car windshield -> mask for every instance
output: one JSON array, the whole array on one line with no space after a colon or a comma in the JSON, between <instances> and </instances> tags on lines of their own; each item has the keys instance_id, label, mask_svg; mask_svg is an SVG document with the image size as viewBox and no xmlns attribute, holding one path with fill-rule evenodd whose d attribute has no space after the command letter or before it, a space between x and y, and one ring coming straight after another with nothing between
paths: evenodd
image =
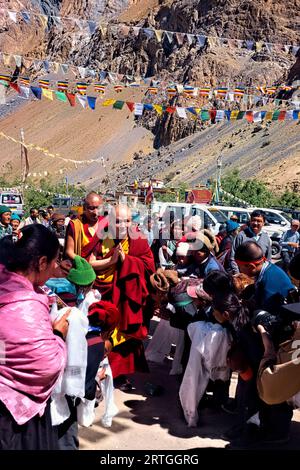
<instances>
[{"instance_id":1,"label":"car windshield","mask_svg":"<svg viewBox=\"0 0 300 470\"><path fill-rule=\"evenodd\" d=\"M222 211L219 210L214 208L208 208L209 212L213 215L218 222L218 223L222 224L226 222L228 220L227 218Z\"/></svg>"},{"instance_id":2,"label":"car windshield","mask_svg":"<svg viewBox=\"0 0 300 470\"><path fill-rule=\"evenodd\" d=\"M6 195L2 195L2 204L22 204L21 197L20 195L12 194L4 194Z\"/></svg>"},{"instance_id":3,"label":"car windshield","mask_svg":"<svg viewBox=\"0 0 300 470\"><path fill-rule=\"evenodd\" d=\"M283 211L279 213L281 214L281 215L290 222L291 222L292 218L291 214L287 213Z\"/></svg>"}]
</instances>

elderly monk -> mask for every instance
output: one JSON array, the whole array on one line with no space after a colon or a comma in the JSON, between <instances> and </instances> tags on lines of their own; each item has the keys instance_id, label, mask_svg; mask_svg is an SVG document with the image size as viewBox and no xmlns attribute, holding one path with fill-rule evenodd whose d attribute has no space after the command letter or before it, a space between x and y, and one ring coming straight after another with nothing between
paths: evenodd
<instances>
[{"instance_id":1,"label":"elderly monk","mask_svg":"<svg viewBox=\"0 0 300 470\"><path fill-rule=\"evenodd\" d=\"M109 356L109 360L111 365L114 377L131 373L136 370L145 371L147 366L144 357L142 340L147 336L146 317L150 312L150 297L148 291L149 276L155 271L153 256L145 236L134 227L132 227L132 217L130 209L125 205L118 205L109 216L101 219L94 225L95 233L83 247L80 255L88 260L95 270L97 275L94 287L98 289L102 295L103 300L111 301L118 307L121 313L121 320L117 331L112 338L113 349ZM71 257L70 251L66 253Z\"/></svg>"},{"instance_id":2,"label":"elderly monk","mask_svg":"<svg viewBox=\"0 0 300 470\"><path fill-rule=\"evenodd\" d=\"M109 360L114 377L140 371L148 371L142 341L147 335L146 317L151 309L148 285L150 276L155 270L153 254L144 235L131 225L132 217L130 209L125 205L118 205L109 218L108 233L103 227L102 235L96 248L89 259L97 273L96 286L102 294L103 299L112 301L120 309L121 319L118 329L112 336L113 349L109 356ZM101 264L97 268L97 263L102 263L110 259L108 267L104 268Z\"/></svg>"}]
</instances>

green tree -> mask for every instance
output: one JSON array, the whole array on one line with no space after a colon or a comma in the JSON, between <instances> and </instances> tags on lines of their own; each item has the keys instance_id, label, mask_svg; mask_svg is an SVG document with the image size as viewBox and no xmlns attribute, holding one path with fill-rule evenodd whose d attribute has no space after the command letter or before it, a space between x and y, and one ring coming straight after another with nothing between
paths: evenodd
<instances>
[{"instance_id":1,"label":"green tree","mask_svg":"<svg viewBox=\"0 0 300 470\"><path fill-rule=\"evenodd\" d=\"M228 193L240 199L245 201L251 205L265 207L269 207L275 204L276 200L274 195L267 187L265 183L256 179L242 179L240 176L239 171L236 169L230 173L222 178L221 187ZM228 195L224 194L222 198L224 202L228 202L232 204L233 198Z\"/></svg>"},{"instance_id":2,"label":"green tree","mask_svg":"<svg viewBox=\"0 0 300 470\"><path fill-rule=\"evenodd\" d=\"M28 214L31 207L39 208L47 206L52 204L54 196L61 194L66 194L66 186L63 181L53 182L48 179L43 179L37 184L28 184L24 191L25 209L25 213ZM82 186L68 185L68 195L75 198L83 198L87 190Z\"/></svg>"},{"instance_id":3,"label":"green tree","mask_svg":"<svg viewBox=\"0 0 300 470\"><path fill-rule=\"evenodd\" d=\"M154 198L158 201L165 202L177 202L177 199L179 199L178 203L179 202L184 202L185 200L185 193L189 186L185 183L179 183L178 187L170 187L170 192L164 193L156 193Z\"/></svg>"}]
</instances>

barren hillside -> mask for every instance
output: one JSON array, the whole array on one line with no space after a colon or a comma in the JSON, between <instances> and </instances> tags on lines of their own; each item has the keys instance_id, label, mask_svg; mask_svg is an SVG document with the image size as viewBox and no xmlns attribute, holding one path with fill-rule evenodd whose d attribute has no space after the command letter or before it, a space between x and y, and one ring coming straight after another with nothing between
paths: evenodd
<instances>
[{"instance_id":1,"label":"barren hillside","mask_svg":"<svg viewBox=\"0 0 300 470\"><path fill-rule=\"evenodd\" d=\"M42 14L93 20L98 24L102 22L117 25L121 22L125 25L187 33L208 35L226 39L199 48L195 42L181 41L175 36L172 43L165 39L160 42L155 37L149 38L142 34L137 35L125 28L121 35L118 29L105 31L97 26L93 34L88 35L85 28L71 21L58 26L51 17L45 30L36 18L29 25L19 21L16 25L6 15L0 15L0 51L35 58L42 58L95 69L140 76L199 85L251 85L291 83L300 78L299 61L292 54L272 45L271 50L252 51L238 47L233 39L263 41L270 43L299 44L300 16L300 0L292 0L284 3L279 0L148 0L112 0L106 1L84 0L41 0L34 3L24 0L21 5L33 15ZM0 130L15 138L19 137L21 127L25 129L25 141L39 145L66 158L81 160L99 159L99 163L75 167L58 159L54 160L34 151L30 151L30 172L40 178L46 170L52 176L68 175L74 182L84 182L90 187L100 185L103 190L106 171L110 174L109 189L115 189L135 177L144 178L155 176L174 182L187 181L193 184L204 180L215 172L215 158L222 152L226 169L238 165L245 176L260 176L276 187L288 185L296 190L299 169L299 126L296 122L263 124L258 131L256 125L243 122L205 125L199 121L180 120L175 115L159 117L154 112L136 120L125 105L121 111L97 106L95 111L81 109L79 103L74 109L64 103L44 101L15 106L0 105ZM1 139L0 152L0 171L14 174L20 171L19 146ZM110 91L105 97L133 101L149 101L140 90L128 89L117 95ZM0 9L20 10L20 1L0 0ZM28 73L33 79L46 72L34 69L29 60L23 73ZM0 61L0 72L13 73L14 65L6 66ZM65 76L50 76L56 79L66 78L79 79L79 74ZM101 157L106 161L103 169ZM7 99L14 95L10 92Z\"/></svg>"}]
</instances>

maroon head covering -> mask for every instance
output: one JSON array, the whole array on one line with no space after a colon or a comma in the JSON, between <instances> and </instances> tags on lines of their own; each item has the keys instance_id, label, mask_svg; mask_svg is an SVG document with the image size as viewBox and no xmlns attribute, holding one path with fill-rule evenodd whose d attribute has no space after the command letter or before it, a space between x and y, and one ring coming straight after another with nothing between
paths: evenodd
<instances>
[{"instance_id":1,"label":"maroon head covering","mask_svg":"<svg viewBox=\"0 0 300 470\"><path fill-rule=\"evenodd\" d=\"M120 321L121 316L119 310L112 302L102 300L92 304L89 308L88 315L90 324L93 326L97 326L101 328L102 332L114 330L118 325Z\"/></svg>"}]
</instances>

